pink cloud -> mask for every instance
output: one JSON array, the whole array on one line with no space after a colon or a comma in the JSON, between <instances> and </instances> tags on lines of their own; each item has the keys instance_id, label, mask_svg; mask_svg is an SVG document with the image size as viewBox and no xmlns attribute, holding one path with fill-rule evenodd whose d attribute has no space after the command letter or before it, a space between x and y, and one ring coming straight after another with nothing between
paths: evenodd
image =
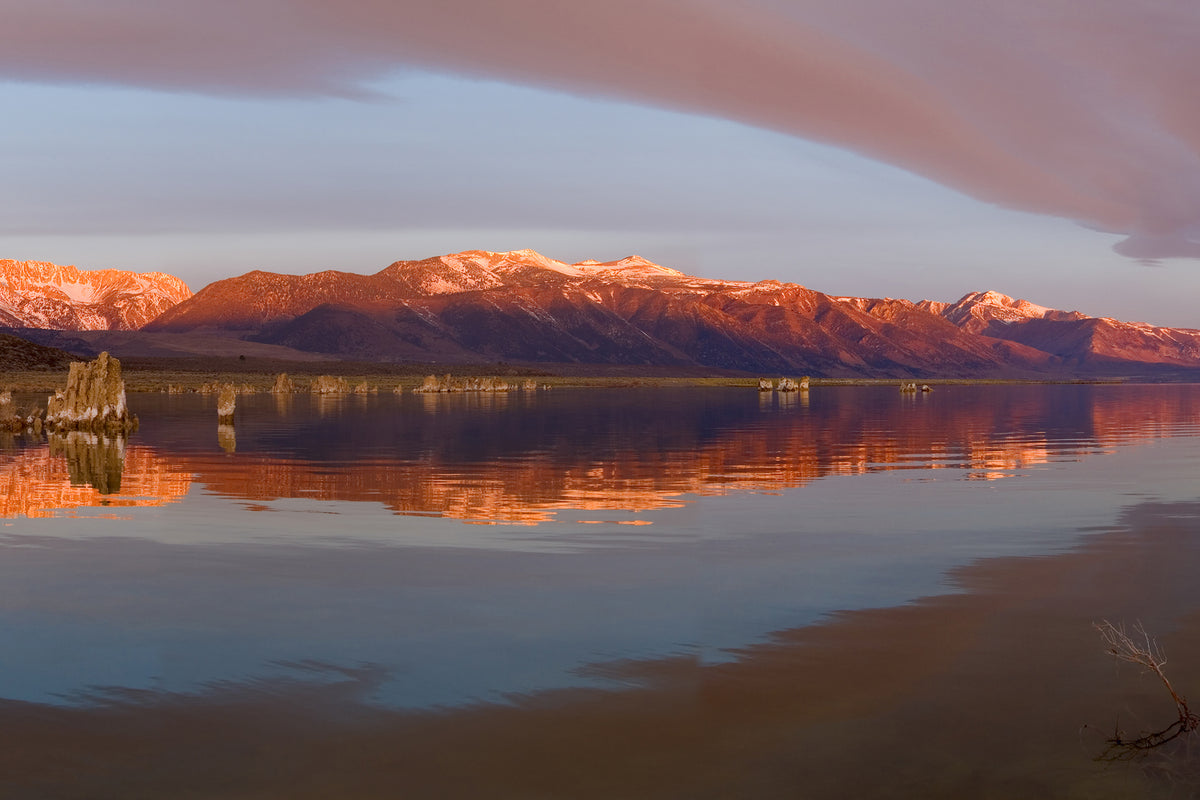
<instances>
[{"instance_id":1,"label":"pink cloud","mask_svg":"<svg viewBox=\"0 0 1200 800\"><path fill-rule=\"evenodd\" d=\"M842 146L915 172L982 200L1017 209L1063 217L1129 237L1117 249L1135 257L1197 257L1194 232L1200 224L1200 109L1193 84L1200 73L1200 7L1189 0L793 0L609 0L598 4L533 0L440 0L433 2L374 0L210 0L0 2L0 77L33 81L117 83L196 92L252 94L365 93L367 82L406 67L510 81L724 117Z\"/></svg>"}]
</instances>

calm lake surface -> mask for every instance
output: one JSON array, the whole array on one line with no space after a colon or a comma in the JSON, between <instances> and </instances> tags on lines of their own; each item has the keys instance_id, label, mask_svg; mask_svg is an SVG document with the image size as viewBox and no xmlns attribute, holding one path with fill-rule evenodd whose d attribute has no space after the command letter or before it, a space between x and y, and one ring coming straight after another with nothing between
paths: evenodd
<instances>
[{"instance_id":1,"label":"calm lake surface","mask_svg":"<svg viewBox=\"0 0 1200 800\"><path fill-rule=\"evenodd\" d=\"M1176 710L1159 683L1105 655L1093 621L1142 622L1164 648L1175 688L1200 700L1200 386L949 386L915 397L888 387L833 387L791 396L740 389L605 389L487 395L241 396L235 429L217 429L213 396L131 394L142 428L126 441L0 437L0 797L40 798L481 798L1068 797L1191 796L1200 791L1200 742L1181 740L1130 761L1105 747L1115 727L1136 735L1172 723Z\"/></svg>"}]
</instances>

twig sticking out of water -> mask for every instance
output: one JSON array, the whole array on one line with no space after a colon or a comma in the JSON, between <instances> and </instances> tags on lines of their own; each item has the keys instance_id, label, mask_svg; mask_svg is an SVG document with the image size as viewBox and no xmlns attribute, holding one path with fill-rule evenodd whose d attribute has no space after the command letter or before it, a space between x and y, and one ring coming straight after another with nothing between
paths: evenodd
<instances>
[{"instance_id":1,"label":"twig sticking out of water","mask_svg":"<svg viewBox=\"0 0 1200 800\"><path fill-rule=\"evenodd\" d=\"M1145 630L1140 622L1135 623L1131 632L1126 631L1124 624L1115 625L1107 620L1092 624L1099 633L1108 653L1119 660L1135 664L1156 675L1175 702L1178 718L1162 730L1143 734L1134 738L1128 738L1118 729L1108 740L1110 747L1108 754L1111 758L1131 757L1138 753L1158 747L1200 727L1200 718L1189 710L1186 699L1178 694L1166 676L1164 670L1166 658L1158 644Z\"/></svg>"}]
</instances>

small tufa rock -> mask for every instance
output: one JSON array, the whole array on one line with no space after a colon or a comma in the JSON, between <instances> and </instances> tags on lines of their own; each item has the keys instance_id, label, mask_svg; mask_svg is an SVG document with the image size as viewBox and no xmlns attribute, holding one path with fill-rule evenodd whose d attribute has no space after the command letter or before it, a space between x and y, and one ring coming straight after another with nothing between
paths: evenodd
<instances>
[{"instance_id":1,"label":"small tufa rock","mask_svg":"<svg viewBox=\"0 0 1200 800\"><path fill-rule=\"evenodd\" d=\"M314 379L310 387L311 394L344 394L349 392L349 386L345 378L326 375L322 375Z\"/></svg>"},{"instance_id":2,"label":"small tufa rock","mask_svg":"<svg viewBox=\"0 0 1200 800\"><path fill-rule=\"evenodd\" d=\"M800 387L795 380L787 377L781 377L778 382L777 387L777 391L784 392L791 392L798 391Z\"/></svg>"},{"instance_id":3,"label":"small tufa rock","mask_svg":"<svg viewBox=\"0 0 1200 800\"><path fill-rule=\"evenodd\" d=\"M414 393L448 393L471 392L507 392L513 390L515 386L498 377L486 377L454 378L450 373L440 378L434 375L426 376L422 384L414 389Z\"/></svg>"},{"instance_id":4,"label":"small tufa rock","mask_svg":"<svg viewBox=\"0 0 1200 800\"><path fill-rule=\"evenodd\" d=\"M428 375L423 380L422 384L412 390L416 393L436 393L442 391L440 379L435 375Z\"/></svg>"},{"instance_id":5,"label":"small tufa rock","mask_svg":"<svg viewBox=\"0 0 1200 800\"><path fill-rule=\"evenodd\" d=\"M527 379L523 382L522 389L525 391L537 391L539 387L537 381L531 378Z\"/></svg>"},{"instance_id":6,"label":"small tufa rock","mask_svg":"<svg viewBox=\"0 0 1200 800\"><path fill-rule=\"evenodd\" d=\"M11 391L0 392L0 430L5 430L13 432L18 432L26 427L26 421L16 410L12 400L12 395Z\"/></svg>"},{"instance_id":7,"label":"small tufa rock","mask_svg":"<svg viewBox=\"0 0 1200 800\"><path fill-rule=\"evenodd\" d=\"M773 386L772 382L769 378L761 377L758 380L758 391L763 392L768 392L773 391Z\"/></svg>"},{"instance_id":8,"label":"small tufa rock","mask_svg":"<svg viewBox=\"0 0 1200 800\"><path fill-rule=\"evenodd\" d=\"M810 380L811 380L809 376L803 376L800 380L798 386L799 390L804 391L808 391L810 388Z\"/></svg>"},{"instance_id":9,"label":"small tufa rock","mask_svg":"<svg viewBox=\"0 0 1200 800\"><path fill-rule=\"evenodd\" d=\"M128 433L137 429L137 419L128 412L125 389L119 361L103 351L94 362L74 362L70 364L66 389L57 391L47 401L46 427L54 431L81 430L113 434Z\"/></svg>"},{"instance_id":10,"label":"small tufa rock","mask_svg":"<svg viewBox=\"0 0 1200 800\"><path fill-rule=\"evenodd\" d=\"M365 380L353 387L353 393L358 395L373 394L378 393L378 387L369 385Z\"/></svg>"},{"instance_id":11,"label":"small tufa rock","mask_svg":"<svg viewBox=\"0 0 1200 800\"><path fill-rule=\"evenodd\" d=\"M493 392L507 392L515 388L502 378L494 377L486 377L479 379L476 391Z\"/></svg>"},{"instance_id":12,"label":"small tufa rock","mask_svg":"<svg viewBox=\"0 0 1200 800\"><path fill-rule=\"evenodd\" d=\"M26 411L17 407L13 402L11 391L2 391L0 395L0 431L15 433L32 433L38 436L42 431L42 411L36 408L31 411Z\"/></svg>"},{"instance_id":13,"label":"small tufa rock","mask_svg":"<svg viewBox=\"0 0 1200 800\"><path fill-rule=\"evenodd\" d=\"M293 380L284 372L277 375L271 390L272 394L288 394L296 392L295 385Z\"/></svg>"},{"instance_id":14,"label":"small tufa rock","mask_svg":"<svg viewBox=\"0 0 1200 800\"><path fill-rule=\"evenodd\" d=\"M237 390L233 384L225 384L219 391L217 403L217 409L218 423L221 425L233 425L234 419L237 396Z\"/></svg>"}]
</instances>

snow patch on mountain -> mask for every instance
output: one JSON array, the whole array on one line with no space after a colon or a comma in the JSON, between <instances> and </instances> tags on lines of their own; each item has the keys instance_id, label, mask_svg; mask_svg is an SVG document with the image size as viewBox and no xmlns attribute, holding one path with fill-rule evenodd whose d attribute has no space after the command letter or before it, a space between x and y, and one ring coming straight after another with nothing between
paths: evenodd
<instances>
[{"instance_id":1,"label":"snow patch on mountain","mask_svg":"<svg viewBox=\"0 0 1200 800\"><path fill-rule=\"evenodd\" d=\"M971 292L957 302L941 310L942 316L961 328L977 333L993 323L1009 324L1035 319L1042 319L1051 316L1066 316L1065 312L1061 312L1023 300L1015 299L995 291ZM928 310L933 310L931 302L925 300Z\"/></svg>"},{"instance_id":2,"label":"snow patch on mountain","mask_svg":"<svg viewBox=\"0 0 1200 800\"><path fill-rule=\"evenodd\" d=\"M532 249L522 249L506 252L481 251L477 250L441 256L440 261L464 272L471 269L483 271L496 278L512 277L542 270L577 279L601 278L624 283L661 279L685 281L694 281L695 279L677 270L662 266L636 255L615 261L603 262L588 260L570 264L550 258ZM472 288L489 288L484 286Z\"/></svg>"},{"instance_id":3,"label":"snow patch on mountain","mask_svg":"<svg viewBox=\"0 0 1200 800\"><path fill-rule=\"evenodd\" d=\"M189 288L177 277L157 272L139 273L117 270L84 271L74 267L34 261L0 260L0 318L11 324L39 328L82 330L109 329L134 329L140 327L171 307L191 296Z\"/></svg>"}]
</instances>

